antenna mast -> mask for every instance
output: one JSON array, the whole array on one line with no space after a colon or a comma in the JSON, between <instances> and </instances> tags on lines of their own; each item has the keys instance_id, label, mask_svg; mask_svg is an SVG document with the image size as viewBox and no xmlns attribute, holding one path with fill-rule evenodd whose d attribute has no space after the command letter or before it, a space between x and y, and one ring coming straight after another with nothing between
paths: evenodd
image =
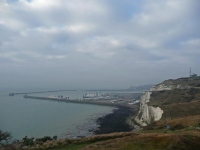
<instances>
[{"instance_id":1,"label":"antenna mast","mask_svg":"<svg viewBox=\"0 0 200 150\"><path fill-rule=\"evenodd\" d=\"M190 78L191 76L191 66L190 68Z\"/></svg>"}]
</instances>

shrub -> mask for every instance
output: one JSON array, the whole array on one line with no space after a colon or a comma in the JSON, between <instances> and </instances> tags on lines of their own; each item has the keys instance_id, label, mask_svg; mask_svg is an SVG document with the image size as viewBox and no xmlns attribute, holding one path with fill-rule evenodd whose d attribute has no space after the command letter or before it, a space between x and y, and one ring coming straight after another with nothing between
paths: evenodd
<instances>
[{"instance_id":1,"label":"shrub","mask_svg":"<svg viewBox=\"0 0 200 150\"><path fill-rule=\"evenodd\" d=\"M57 136L53 136L53 140L57 140Z\"/></svg>"},{"instance_id":2,"label":"shrub","mask_svg":"<svg viewBox=\"0 0 200 150\"><path fill-rule=\"evenodd\" d=\"M4 132L0 130L0 145L5 145L9 143L10 141L11 143L12 138L11 134L8 132Z\"/></svg>"},{"instance_id":3,"label":"shrub","mask_svg":"<svg viewBox=\"0 0 200 150\"><path fill-rule=\"evenodd\" d=\"M39 142L37 141L41 142L44 142L54 140L49 136L45 136L42 138L37 138L36 141ZM56 137L57 137L57 136L56 135Z\"/></svg>"},{"instance_id":4,"label":"shrub","mask_svg":"<svg viewBox=\"0 0 200 150\"><path fill-rule=\"evenodd\" d=\"M23 141L23 145L28 146L30 146L34 144L34 138L29 138L26 136L22 139Z\"/></svg>"},{"instance_id":5,"label":"shrub","mask_svg":"<svg viewBox=\"0 0 200 150\"><path fill-rule=\"evenodd\" d=\"M56 140L57 138L57 136L55 136L52 138L49 136L45 136L41 138L36 138L34 141L34 138L28 138L26 135L22 140L23 145L28 146L30 146L36 144L42 144L48 141Z\"/></svg>"},{"instance_id":6,"label":"shrub","mask_svg":"<svg viewBox=\"0 0 200 150\"><path fill-rule=\"evenodd\" d=\"M172 127L171 126L171 130L179 130L184 128L185 127L181 124L178 124L176 125Z\"/></svg>"}]
</instances>

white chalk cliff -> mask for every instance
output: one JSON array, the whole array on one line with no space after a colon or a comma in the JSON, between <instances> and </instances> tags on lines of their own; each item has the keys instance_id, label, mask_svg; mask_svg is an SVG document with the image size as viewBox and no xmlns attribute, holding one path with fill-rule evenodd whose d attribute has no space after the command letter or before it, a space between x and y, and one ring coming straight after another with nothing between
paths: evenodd
<instances>
[{"instance_id":1,"label":"white chalk cliff","mask_svg":"<svg viewBox=\"0 0 200 150\"><path fill-rule=\"evenodd\" d=\"M153 91L154 91L171 90L175 88L178 88L171 85L159 84L155 86L153 86L150 90L150 91L145 92L141 99L140 105L140 109L135 119L135 121L141 125L142 126L146 126L146 125L151 123L151 122L160 120L162 118L163 110L159 107L148 106L148 102L150 102L150 97Z\"/></svg>"},{"instance_id":2,"label":"white chalk cliff","mask_svg":"<svg viewBox=\"0 0 200 150\"><path fill-rule=\"evenodd\" d=\"M162 109L158 107L148 106L148 104L147 104L150 100L150 96L152 92L145 92L141 99L140 108L139 112L138 113L138 114L135 119L141 126L145 126L153 121L157 121L161 119L163 112L163 110Z\"/></svg>"}]
</instances>

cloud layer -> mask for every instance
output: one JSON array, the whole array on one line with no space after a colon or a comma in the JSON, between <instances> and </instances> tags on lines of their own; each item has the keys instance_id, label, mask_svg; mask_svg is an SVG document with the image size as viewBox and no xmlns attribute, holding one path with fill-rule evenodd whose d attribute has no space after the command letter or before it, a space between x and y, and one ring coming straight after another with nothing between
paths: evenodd
<instances>
[{"instance_id":1,"label":"cloud layer","mask_svg":"<svg viewBox=\"0 0 200 150\"><path fill-rule=\"evenodd\" d=\"M200 65L200 32L199 28L200 24L200 0L156 0L152 2L151 0L125 0L127 1L102 0L0 0L0 7L0 85L9 87L12 83L16 86L24 86L59 88L125 88L131 85L152 84L158 83L166 79L188 76L190 66L193 68L194 72L200 74L199 63Z\"/></svg>"}]
</instances>

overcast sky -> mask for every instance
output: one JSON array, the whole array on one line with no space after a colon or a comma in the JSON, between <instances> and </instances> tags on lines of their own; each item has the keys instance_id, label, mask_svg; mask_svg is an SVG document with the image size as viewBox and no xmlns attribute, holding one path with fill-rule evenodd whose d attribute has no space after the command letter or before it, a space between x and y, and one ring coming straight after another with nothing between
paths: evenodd
<instances>
[{"instance_id":1,"label":"overcast sky","mask_svg":"<svg viewBox=\"0 0 200 150\"><path fill-rule=\"evenodd\" d=\"M168 79L189 76L189 67L192 67L192 72L200 74L200 0L0 0L0 88L9 87L41 87L51 89L76 88L127 88L132 85L156 84Z\"/></svg>"}]
</instances>

